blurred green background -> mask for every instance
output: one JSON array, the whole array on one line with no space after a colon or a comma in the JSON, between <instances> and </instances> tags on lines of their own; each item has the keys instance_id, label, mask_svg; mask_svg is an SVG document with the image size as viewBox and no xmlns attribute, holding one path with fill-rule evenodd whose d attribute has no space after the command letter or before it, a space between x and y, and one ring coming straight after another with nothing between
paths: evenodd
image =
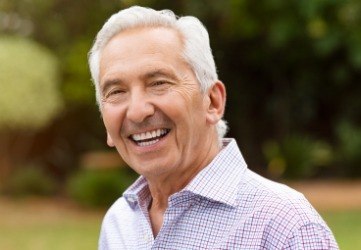
<instances>
[{"instance_id":1,"label":"blurred green background","mask_svg":"<svg viewBox=\"0 0 361 250\"><path fill-rule=\"evenodd\" d=\"M361 0L322 0L314 1L292 0L224 0L175 0L171 1L159 0L0 0L0 191L4 199L0 203L14 205L11 197L41 196L71 198L83 207L71 208L81 210L86 207L100 207L107 208L137 176L105 144L105 132L95 100L94 93L87 64L87 53L97 32L109 16L120 9L135 5L148 6L157 9L171 8L177 15L196 15L207 27L220 78L226 85L228 93L226 116L230 129L228 136L236 138L250 168L267 177L278 180L359 179L361 173ZM349 231L360 234L361 226L361 212L350 212L351 220L345 211L331 215L326 211L326 216L341 232L350 220L355 228ZM16 248L8 242L1 246L4 231L11 232L9 225L0 221L0 249L27 249L23 247ZM90 221L94 221L93 237L97 237L100 217L97 213ZM78 226L70 224L69 228L79 228L78 233L87 234L84 224ZM24 245L28 245L26 237L35 238L22 232ZM60 248L63 249L90 249L84 246ZM42 249L40 239L32 249ZM83 223L90 223L87 217ZM97 240L92 238L90 245Z\"/></svg>"}]
</instances>

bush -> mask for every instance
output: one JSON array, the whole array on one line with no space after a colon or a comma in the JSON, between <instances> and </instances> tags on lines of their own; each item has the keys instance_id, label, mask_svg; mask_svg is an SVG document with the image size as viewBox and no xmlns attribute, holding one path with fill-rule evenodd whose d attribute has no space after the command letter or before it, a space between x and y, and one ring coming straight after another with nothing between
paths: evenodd
<instances>
[{"instance_id":1,"label":"bush","mask_svg":"<svg viewBox=\"0 0 361 250\"><path fill-rule=\"evenodd\" d=\"M53 179L44 173L42 169L38 167L31 166L29 167L24 167L20 169L11 176L5 185L5 193L16 196L41 195L50 195L54 194L57 189L57 185Z\"/></svg>"},{"instance_id":2,"label":"bush","mask_svg":"<svg viewBox=\"0 0 361 250\"><path fill-rule=\"evenodd\" d=\"M332 154L332 148L325 142L315 141L307 137L299 135L293 135L286 138L279 143L273 141L265 143L263 149L264 154L268 162L268 170L273 177L278 177L282 176L288 178L305 178L314 176L317 172L319 167L327 167L331 164L333 159Z\"/></svg>"},{"instance_id":3,"label":"bush","mask_svg":"<svg viewBox=\"0 0 361 250\"><path fill-rule=\"evenodd\" d=\"M340 170L341 168L347 176L352 177L361 176L361 129L354 126L349 123L341 123L337 128L336 132L338 137L338 142L337 161L340 166Z\"/></svg>"},{"instance_id":4,"label":"bush","mask_svg":"<svg viewBox=\"0 0 361 250\"><path fill-rule=\"evenodd\" d=\"M128 168L122 168L120 169L84 169L80 171L69 180L67 187L67 191L72 198L81 204L94 207L109 207L116 199L120 197L127 187L136 179L137 175Z\"/></svg>"}]
</instances>

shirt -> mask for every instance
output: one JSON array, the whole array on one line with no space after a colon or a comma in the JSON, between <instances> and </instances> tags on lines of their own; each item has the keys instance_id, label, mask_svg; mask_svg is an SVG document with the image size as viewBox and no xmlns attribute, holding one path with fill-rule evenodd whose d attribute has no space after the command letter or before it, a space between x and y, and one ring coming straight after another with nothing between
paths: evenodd
<instances>
[{"instance_id":1,"label":"shirt","mask_svg":"<svg viewBox=\"0 0 361 250\"><path fill-rule=\"evenodd\" d=\"M303 195L284 185L266 179L248 169L235 140L231 139L223 139L223 148L208 166L201 170L191 182L182 190L170 196L168 200L168 207L164 213L163 224L156 238L153 237L152 230L148 213L148 208L151 198L146 179L141 177L124 192L123 196L114 203L105 215L102 225L99 242L99 249L188 249L316 249L338 249L337 244L329 228Z\"/></svg>"}]
</instances>

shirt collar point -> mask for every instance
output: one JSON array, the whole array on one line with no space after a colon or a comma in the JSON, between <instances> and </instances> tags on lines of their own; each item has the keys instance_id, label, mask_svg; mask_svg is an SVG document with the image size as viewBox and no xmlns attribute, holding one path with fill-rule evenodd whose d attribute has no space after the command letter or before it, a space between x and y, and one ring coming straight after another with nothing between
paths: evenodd
<instances>
[{"instance_id":1,"label":"shirt collar point","mask_svg":"<svg viewBox=\"0 0 361 250\"><path fill-rule=\"evenodd\" d=\"M138 198L136 194L124 194L124 196L123 196L127 202L131 205L134 205L138 203Z\"/></svg>"}]
</instances>

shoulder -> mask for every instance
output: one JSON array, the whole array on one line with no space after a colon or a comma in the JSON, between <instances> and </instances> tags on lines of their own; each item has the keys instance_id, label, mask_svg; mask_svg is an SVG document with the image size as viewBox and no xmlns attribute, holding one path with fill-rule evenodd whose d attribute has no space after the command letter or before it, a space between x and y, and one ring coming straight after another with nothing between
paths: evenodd
<instances>
[{"instance_id":1,"label":"shoulder","mask_svg":"<svg viewBox=\"0 0 361 250\"><path fill-rule=\"evenodd\" d=\"M287 186L264 178L250 171L245 176L244 180L239 183L239 211L242 211L249 222L260 227L256 229L262 231L262 241L267 245L272 246L276 245L283 249L285 245L298 246L305 246L310 242L312 243L317 242L317 246L332 245L337 246L333 237L332 233L322 218L302 194ZM321 248L325 250L330 248Z\"/></svg>"},{"instance_id":2,"label":"shoulder","mask_svg":"<svg viewBox=\"0 0 361 250\"><path fill-rule=\"evenodd\" d=\"M131 207L124 197L120 197L117 201L114 202L112 206L108 209L104 217L102 225L102 228L107 227L109 227L114 224L119 223L119 221L123 221L129 219L133 213L133 211Z\"/></svg>"},{"instance_id":3,"label":"shoulder","mask_svg":"<svg viewBox=\"0 0 361 250\"><path fill-rule=\"evenodd\" d=\"M303 225L295 230L291 231L291 232L286 241L284 245L284 249L301 249L299 248L306 249L339 249L335 239L332 233L328 227L322 224L318 223L309 223L304 225Z\"/></svg>"},{"instance_id":4,"label":"shoulder","mask_svg":"<svg viewBox=\"0 0 361 250\"><path fill-rule=\"evenodd\" d=\"M249 206L252 206L254 210L260 209L272 215L276 215L281 213L285 215L289 213L300 215L302 220L312 220L321 218L312 206L304 196L303 194L283 184L272 181L265 178L249 170L248 170L243 180L239 183L238 196L241 200L246 200Z\"/></svg>"},{"instance_id":5,"label":"shoulder","mask_svg":"<svg viewBox=\"0 0 361 250\"><path fill-rule=\"evenodd\" d=\"M106 239L110 237L114 234L119 234L123 227L120 224L128 225L127 224L131 222L129 221L132 216L133 213L129 205L126 200L122 197L121 197L109 208L104 217L102 222L101 229L101 236L100 238Z\"/></svg>"},{"instance_id":6,"label":"shoulder","mask_svg":"<svg viewBox=\"0 0 361 250\"><path fill-rule=\"evenodd\" d=\"M124 197L121 197L109 208L103 220L101 227L99 241L99 249L115 249L120 247L118 246L124 246L124 244L128 244L123 240L126 238L134 238L132 235L136 234L133 231L137 229L133 227L136 213L125 199Z\"/></svg>"}]
</instances>

